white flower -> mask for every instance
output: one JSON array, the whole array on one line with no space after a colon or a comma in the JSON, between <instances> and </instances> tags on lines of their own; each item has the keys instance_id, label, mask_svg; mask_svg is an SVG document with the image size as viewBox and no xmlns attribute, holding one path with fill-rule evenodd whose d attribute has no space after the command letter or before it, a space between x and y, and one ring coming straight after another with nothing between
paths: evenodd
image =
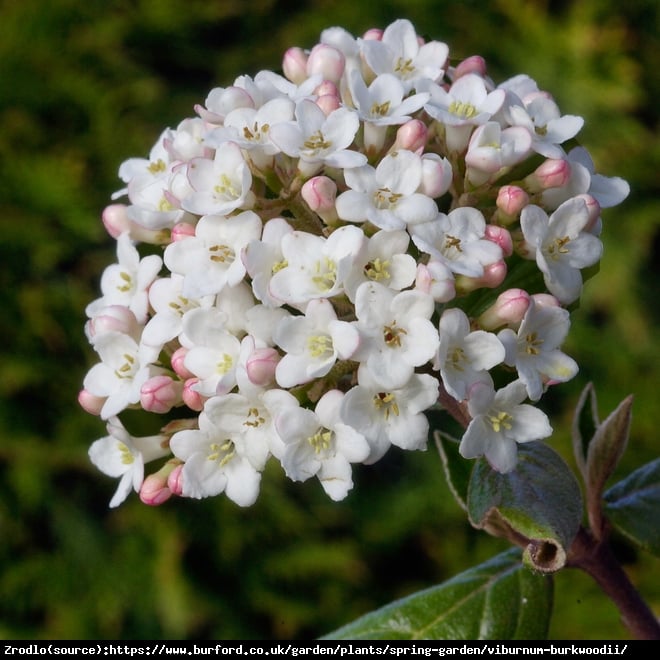
<instances>
[{"instance_id":1,"label":"white flower","mask_svg":"<svg viewBox=\"0 0 660 660\"><path fill-rule=\"evenodd\" d=\"M327 299L315 299L310 301L306 307L304 316L289 316L280 320L273 334L273 341L286 352L278 364L276 370L276 380L281 387L292 387L326 375L338 359L349 359L357 348L360 340L357 328L348 322L338 320L334 309Z\"/></svg>"},{"instance_id":2,"label":"white flower","mask_svg":"<svg viewBox=\"0 0 660 660\"><path fill-rule=\"evenodd\" d=\"M157 279L151 286L149 290L149 301L153 310L153 314L146 324L142 332L141 341L159 352L163 345L175 338L180 334L183 328L183 318L186 313L201 306L210 308L216 297L211 295L200 298L192 298L184 296L182 292L184 277L173 273L171 276Z\"/></svg>"},{"instance_id":3,"label":"white flower","mask_svg":"<svg viewBox=\"0 0 660 660\"><path fill-rule=\"evenodd\" d=\"M434 357L439 342L437 330L430 320L434 310L434 301L431 296L415 289L398 293L376 282L367 282L359 286L356 295L355 308L361 341L352 359L361 361L360 371L366 367L383 388L401 388L411 377L415 368L423 365Z\"/></svg>"},{"instance_id":4,"label":"white flower","mask_svg":"<svg viewBox=\"0 0 660 660\"><path fill-rule=\"evenodd\" d=\"M102 419L108 419L140 401L140 390L146 379L163 372L149 363L153 358L153 350L145 351L144 347L140 347L133 338L120 332L108 331L96 336L93 341L93 348L99 355L102 361L91 368L84 379L83 388L96 396L106 398L100 413Z\"/></svg>"},{"instance_id":5,"label":"white flower","mask_svg":"<svg viewBox=\"0 0 660 660\"><path fill-rule=\"evenodd\" d=\"M580 131L584 123L583 117L571 115L562 116L556 102L544 95L534 95L531 101L523 106L519 105L512 105L507 110L509 123L513 126L521 126L527 129L533 137L532 149L547 158L560 159L565 156L564 149L559 145L572 138Z\"/></svg>"},{"instance_id":6,"label":"white flower","mask_svg":"<svg viewBox=\"0 0 660 660\"><path fill-rule=\"evenodd\" d=\"M184 366L200 380L193 388L203 396L208 397L228 392L236 385L236 371L240 349L240 340L226 329L226 314L215 308L198 308L188 312L183 319L183 332L181 336L181 344L189 349L184 358Z\"/></svg>"},{"instance_id":7,"label":"white flower","mask_svg":"<svg viewBox=\"0 0 660 660\"><path fill-rule=\"evenodd\" d=\"M132 489L138 493L144 478L144 464L155 459L167 456L170 452L165 437L160 435L144 437L133 437L126 430L119 419L114 416L108 420L106 428L109 435L94 441L89 450L89 457L91 461L100 471L109 476L120 479L117 489L110 502L109 506L115 508L124 501Z\"/></svg>"},{"instance_id":8,"label":"white flower","mask_svg":"<svg viewBox=\"0 0 660 660\"><path fill-rule=\"evenodd\" d=\"M233 142L223 142L217 147L214 159L202 158L191 159L187 167L187 175L192 191L181 200L182 207L191 213L199 215L226 215L239 208L249 206L252 180L252 175L239 146Z\"/></svg>"},{"instance_id":9,"label":"white flower","mask_svg":"<svg viewBox=\"0 0 660 660\"><path fill-rule=\"evenodd\" d=\"M138 323L144 323L147 318L149 304L148 297L148 288L156 278L162 266L162 259L156 255L149 255L142 258L130 239L128 232L124 232L117 238L117 255L118 263L107 266L102 275L100 288L103 296L88 305L86 311L88 318L95 317L102 308L114 305L121 305L128 308L134 313Z\"/></svg>"},{"instance_id":10,"label":"white flower","mask_svg":"<svg viewBox=\"0 0 660 660\"><path fill-rule=\"evenodd\" d=\"M467 176L474 185L481 185L503 168L517 164L527 157L531 148L532 139L528 130L522 127L510 127L503 130L498 122L488 122L476 128L471 137L465 157L465 162L468 167Z\"/></svg>"},{"instance_id":11,"label":"white flower","mask_svg":"<svg viewBox=\"0 0 660 660\"><path fill-rule=\"evenodd\" d=\"M470 321L466 314L458 308L444 310L439 323L439 344L433 366L440 371L443 383L448 393L458 401L465 400L470 387L478 381L492 382L487 371L504 360L505 352L503 345L494 334L481 330L470 331Z\"/></svg>"},{"instance_id":12,"label":"white flower","mask_svg":"<svg viewBox=\"0 0 660 660\"><path fill-rule=\"evenodd\" d=\"M243 448L239 440L231 438L224 428L217 426L203 410L199 416L199 429L190 429L179 431L173 435L170 441L170 447L175 456L184 462L182 473L183 496L200 499L217 495L223 492L238 505L244 507L252 505L258 497L261 478L261 474L242 452Z\"/></svg>"},{"instance_id":13,"label":"white flower","mask_svg":"<svg viewBox=\"0 0 660 660\"><path fill-rule=\"evenodd\" d=\"M416 262L414 258L408 251L410 240L409 234L402 230L395 230L389 231L381 230L372 235L368 240L364 248L354 262L353 267L345 281L344 288L349 299L354 303L356 290L362 282L373 281L378 282L394 290L401 290L411 285L415 279L416 271Z\"/></svg>"},{"instance_id":14,"label":"white flower","mask_svg":"<svg viewBox=\"0 0 660 660\"><path fill-rule=\"evenodd\" d=\"M280 301L295 305L305 303L315 298L327 298L343 293L343 283L349 272L366 239L362 231L353 225L337 228L327 239L306 232L296 231L284 234L281 244L284 265L272 275L269 286L269 295Z\"/></svg>"},{"instance_id":15,"label":"white flower","mask_svg":"<svg viewBox=\"0 0 660 660\"><path fill-rule=\"evenodd\" d=\"M363 462L370 465L382 458L392 444L406 450L426 450L428 438L429 424L424 411L436 403L438 396L438 380L427 374L413 374L409 381L399 388L385 388L367 371L362 371L358 376L358 384L347 392L342 402L340 416L343 422L352 427L365 437L371 448L369 455Z\"/></svg>"},{"instance_id":16,"label":"white flower","mask_svg":"<svg viewBox=\"0 0 660 660\"><path fill-rule=\"evenodd\" d=\"M358 41L364 57L370 68L378 75L388 73L393 74L400 78L408 91L421 79L427 78L433 81L439 80L443 74L449 50L446 44L436 41L421 44L414 27L411 22L405 19L398 19L385 28L381 40L359 39Z\"/></svg>"},{"instance_id":17,"label":"white flower","mask_svg":"<svg viewBox=\"0 0 660 660\"><path fill-rule=\"evenodd\" d=\"M304 481L316 475L325 491L335 502L344 499L353 485L351 470L351 463L362 462L369 456L370 448L364 437L354 429L342 422L339 413L344 394L338 390L330 390L324 394L318 402L314 411L299 407L288 409L276 418L276 427L286 447L281 462L287 476L294 481Z\"/></svg>"},{"instance_id":18,"label":"white flower","mask_svg":"<svg viewBox=\"0 0 660 660\"><path fill-rule=\"evenodd\" d=\"M336 209L340 218L352 222L370 222L377 227L388 230L403 230L409 225L431 221L437 215L437 206L431 198L421 193L416 192L422 183L423 175L422 157L410 151L400 150L384 156L376 168L368 165L345 172L345 180L350 189L340 194L336 200Z\"/></svg>"},{"instance_id":19,"label":"white flower","mask_svg":"<svg viewBox=\"0 0 660 660\"><path fill-rule=\"evenodd\" d=\"M437 84L428 84L422 87L430 93L430 98L424 109L432 117L447 126L455 126L468 125L473 126L483 124L499 111L505 99L505 92L501 90L488 90L484 79L477 74L469 73L458 78L448 90Z\"/></svg>"},{"instance_id":20,"label":"white flower","mask_svg":"<svg viewBox=\"0 0 660 660\"><path fill-rule=\"evenodd\" d=\"M269 290L270 280L274 273L286 265L282 251L282 239L284 235L294 231L292 226L283 218L273 218L264 225L261 239L253 240L246 245L242 253L242 258L251 280L252 289L255 297L265 305L280 306L283 302L272 297Z\"/></svg>"},{"instance_id":21,"label":"white flower","mask_svg":"<svg viewBox=\"0 0 660 660\"><path fill-rule=\"evenodd\" d=\"M359 119L356 112L346 107L341 107L326 116L321 108L313 100L303 99L297 104L295 112L295 121L283 122L272 127L270 131L271 140L286 154L300 159L299 168L306 176L312 176L324 166L343 168L353 168L363 165L367 159L364 154L348 149L354 139L359 127Z\"/></svg>"},{"instance_id":22,"label":"white flower","mask_svg":"<svg viewBox=\"0 0 660 660\"><path fill-rule=\"evenodd\" d=\"M358 71L354 69L351 73L349 84L353 102L361 120L379 126L396 125L401 124L410 119L410 115L420 109L429 98L427 93L413 94L407 97L405 88L399 77L392 74L385 73L376 77L368 87Z\"/></svg>"},{"instance_id":23,"label":"white flower","mask_svg":"<svg viewBox=\"0 0 660 660\"><path fill-rule=\"evenodd\" d=\"M578 365L574 360L559 350L561 344L567 336L570 326L570 313L562 307L536 304L531 297L529 306L517 332L509 328L499 331L498 337L506 349L505 363L516 368L521 381L525 384L529 398L534 401L541 398L546 381L566 382L575 376L578 371Z\"/></svg>"},{"instance_id":24,"label":"white flower","mask_svg":"<svg viewBox=\"0 0 660 660\"><path fill-rule=\"evenodd\" d=\"M543 273L545 283L548 289L562 304L568 304L574 301L580 296L582 285L581 269L595 264L602 256L602 243L597 237L584 230L589 220L588 208L582 198L572 198L562 204L548 217L544 210L534 205L528 205L522 210L520 223L526 243L533 250L539 270Z\"/></svg>"},{"instance_id":25,"label":"white flower","mask_svg":"<svg viewBox=\"0 0 660 660\"><path fill-rule=\"evenodd\" d=\"M241 256L242 251L249 242L260 237L262 226L259 216L252 211L244 211L238 214L230 216L212 215L203 216L196 225L195 236L187 237L169 244L164 252L164 261L170 272L184 275L183 293L186 297L197 298L220 292L225 286L233 287L243 280L246 271Z\"/></svg>"},{"instance_id":26,"label":"white flower","mask_svg":"<svg viewBox=\"0 0 660 660\"><path fill-rule=\"evenodd\" d=\"M531 405L522 403L528 394L525 385L521 380L516 380L496 392L490 384L479 382L473 386L468 401L468 409L473 419L468 426L460 442L459 451L464 458L475 458L483 455L497 472L506 473L514 469L517 463L517 448L516 444L538 440L548 437L553 433L546 414Z\"/></svg>"},{"instance_id":27,"label":"white flower","mask_svg":"<svg viewBox=\"0 0 660 660\"><path fill-rule=\"evenodd\" d=\"M445 264L452 272L472 277L482 277L484 270L484 266L499 261L502 257L502 250L496 243L485 239L486 222L482 214L478 209L470 207L459 207L447 214L440 213L433 221L414 225L411 229L412 240L419 249L429 254L436 260Z\"/></svg>"}]
</instances>

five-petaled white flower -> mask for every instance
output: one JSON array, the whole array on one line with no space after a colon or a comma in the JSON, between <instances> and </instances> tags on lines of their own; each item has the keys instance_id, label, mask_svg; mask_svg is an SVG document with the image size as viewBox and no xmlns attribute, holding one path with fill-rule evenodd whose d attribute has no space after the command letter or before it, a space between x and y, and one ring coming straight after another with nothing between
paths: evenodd
<instances>
[{"instance_id":1,"label":"five-petaled white flower","mask_svg":"<svg viewBox=\"0 0 660 660\"><path fill-rule=\"evenodd\" d=\"M589 219L589 214L585 201L580 198L571 198L559 206L549 218L543 209L535 205L528 205L522 210L520 222L525 241L531 249L539 269L543 274L545 283L549 291L563 304L570 304L579 297L582 289L582 278L580 270L596 263L602 255L602 243L597 237L585 230Z\"/></svg>"},{"instance_id":2,"label":"five-petaled white flower","mask_svg":"<svg viewBox=\"0 0 660 660\"><path fill-rule=\"evenodd\" d=\"M129 434L119 419L114 416L109 418L106 427L108 435L95 441L89 449L89 456L91 461L100 471L109 476L120 478L119 484L110 502L110 507L115 508L124 501L132 489L138 493L144 478L144 464L153 460L169 455L170 451L165 436L159 435L143 437L134 437Z\"/></svg>"},{"instance_id":3,"label":"five-petaled white flower","mask_svg":"<svg viewBox=\"0 0 660 660\"><path fill-rule=\"evenodd\" d=\"M521 381L517 380L496 391L490 383L478 382L469 391L468 410L472 418L460 442L459 451L464 458L475 458L483 455L497 472L506 473L514 469L517 463L517 444L543 439L552 434L552 428L545 413L531 405L522 403L527 397L526 385Z\"/></svg>"},{"instance_id":4,"label":"five-petaled white flower","mask_svg":"<svg viewBox=\"0 0 660 660\"><path fill-rule=\"evenodd\" d=\"M566 337L570 327L570 316L567 310L559 306L538 304L531 297L529 306L516 333L511 327L498 332L498 337L506 349L505 363L510 366L515 366L521 381L525 384L529 398L534 401L539 400L548 381L566 382L578 373L578 365L573 359L558 349Z\"/></svg>"}]
</instances>

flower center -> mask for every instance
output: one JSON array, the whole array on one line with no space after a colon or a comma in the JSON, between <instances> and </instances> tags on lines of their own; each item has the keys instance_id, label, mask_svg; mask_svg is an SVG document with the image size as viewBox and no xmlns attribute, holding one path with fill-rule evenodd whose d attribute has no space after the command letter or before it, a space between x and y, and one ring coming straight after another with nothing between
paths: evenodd
<instances>
[{"instance_id":1,"label":"flower center","mask_svg":"<svg viewBox=\"0 0 660 660\"><path fill-rule=\"evenodd\" d=\"M411 57L406 59L399 57L395 65L394 70L396 73L400 74L404 77L414 72L414 68Z\"/></svg>"},{"instance_id":2,"label":"flower center","mask_svg":"<svg viewBox=\"0 0 660 660\"><path fill-rule=\"evenodd\" d=\"M464 119L470 119L474 117L478 114L476 107L472 103L455 100L449 105L449 112L454 115Z\"/></svg>"},{"instance_id":3,"label":"flower center","mask_svg":"<svg viewBox=\"0 0 660 660\"><path fill-rule=\"evenodd\" d=\"M492 415L487 418L488 421L491 425L494 431L498 433L502 430L510 430L512 426L513 417L508 413L504 411L500 411L496 414Z\"/></svg>"},{"instance_id":4,"label":"flower center","mask_svg":"<svg viewBox=\"0 0 660 660\"><path fill-rule=\"evenodd\" d=\"M337 278L336 263L332 260L326 257L321 260L318 260L315 265L315 275L312 276L312 281L322 293L330 290L335 286Z\"/></svg>"},{"instance_id":5,"label":"flower center","mask_svg":"<svg viewBox=\"0 0 660 660\"><path fill-rule=\"evenodd\" d=\"M226 200L232 200L237 199L240 195L240 190L237 189L233 182L226 174L222 174L219 179L219 183L215 185L213 189L216 194L216 196Z\"/></svg>"},{"instance_id":6,"label":"flower center","mask_svg":"<svg viewBox=\"0 0 660 660\"><path fill-rule=\"evenodd\" d=\"M131 465L134 461L134 457L132 453L126 444L118 440L118 448L121 456L121 460L122 464L127 465Z\"/></svg>"},{"instance_id":7,"label":"flower center","mask_svg":"<svg viewBox=\"0 0 660 660\"><path fill-rule=\"evenodd\" d=\"M211 443L209 448L210 452L207 457L207 460L218 462L220 467L225 466L236 454L233 441L228 440L222 444L218 443Z\"/></svg>"},{"instance_id":8,"label":"flower center","mask_svg":"<svg viewBox=\"0 0 660 660\"><path fill-rule=\"evenodd\" d=\"M124 284L118 284L116 288L120 292L124 293L128 292L132 290L134 285L133 280L130 274L125 271L120 271L119 276L120 280L122 280Z\"/></svg>"},{"instance_id":9,"label":"flower center","mask_svg":"<svg viewBox=\"0 0 660 660\"><path fill-rule=\"evenodd\" d=\"M401 346L401 335L406 335L407 331L403 328L396 327L396 320L391 325L387 325L383 327L383 337L386 344L391 347L397 347L397 348Z\"/></svg>"},{"instance_id":10,"label":"flower center","mask_svg":"<svg viewBox=\"0 0 660 660\"><path fill-rule=\"evenodd\" d=\"M543 344L543 339L538 338L536 331L531 333L528 333L525 337L525 352L529 355L537 355L541 352L539 347Z\"/></svg>"},{"instance_id":11,"label":"flower center","mask_svg":"<svg viewBox=\"0 0 660 660\"><path fill-rule=\"evenodd\" d=\"M381 260L379 257L365 264L363 271L367 278L373 281L390 280L390 274L388 268L390 264L390 260Z\"/></svg>"},{"instance_id":12,"label":"flower center","mask_svg":"<svg viewBox=\"0 0 660 660\"><path fill-rule=\"evenodd\" d=\"M332 145L331 141L326 140L321 131L319 130L309 136L302 146L308 151L308 155L314 155L320 151L329 149Z\"/></svg>"},{"instance_id":13,"label":"flower center","mask_svg":"<svg viewBox=\"0 0 660 660\"><path fill-rule=\"evenodd\" d=\"M546 248L546 254L551 258L555 260L559 259L561 254L568 254L570 248L566 247L570 240L569 236L565 236L560 238L555 238Z\"/></svg>"},{"instance_id":14,"label":"flower center","mask_svg":"<svg viewBox=\"0 0 660 660\"><path fill-rule=\"evenodd\" d=\"M402 196L402 193L394 193L388 188L379 188L374 194L374 206L378 209L388 209L394 207Z\"/></svg>"},{"instance_id":15,"label":"flower center","mask_svg":"<svg viewBox=\"0 0 660 660\"><path fill-rule=\"evenodd\" d=\"M318 335L314 336L310 336L307 341L307 349L312 358L319 358L323 356L332 354L333 350L333 345L332 338L327 335Z\"/></svg>"},{"instance_id":16,"label":"flower center","mask_svg":"<svg viewBox=\"0 0 660 660\"><path fill-rule=\"evenodd\" d=\"M314 449L315 453L318 454L329 449L331 445L333 435L332 431L322 428L317 431L314 435L309 437L307 440Z\"/></svg>"},{"instance_id":17,"label":"flower center","mask_svg":"<svg viewBox=\"0 0 660 660\"><path fill-rule=\"evenodd\" d=\"M373 116L385 116L388 114L390 107L390 101L386 101L380 104L373 103L370 110L370 114Z\"/></svg>"},{"instance_id":18,"label":"flower center","mask_svg":"<svg viewBox=\"0 0 660 660\"><path fill-rule=\"evenodd\" d=\"M249 427L256 428L266 423L266 419L262 416L258 408L254 407L250 407L244 425Z\"/></svg>"},{"instance_id":19,"label":"flower center","mask_svg":"<svg viewBox=\"0 0 660 660\"><path fill-rule=\"evenodd\" d=\"M460 372L464 371L462 364L465 360L465 353L462 347L455 347L447 354L447 363L456 371Z\"/></svg>"},{"instance_id":20,"label":"flower center","mask_svg":"<svg viewBox=\"0 0 660 660\"><path fill-rule=\"evenodd\" d=\"M136 363L135 357L130 354L127 353L123 354L124 361L125 360L123 364L115 370L115 374L119 379L128 378L132 378L135 369Z\"/></svg>"},{"instance_id":21,"label":"flower center","mask_svg":"<svg viewBox=\"0 0 660 660\"><path fill-rule=\"evenodd\" d=\"M229 247L225 245L213 245L208 248L210 255L209 257L211 261L218 263L223 263L227 262L230 264L234 261L235 255L233 250Z\"/></svg>"},{"instance_id":22,"label":"flower center","mask_svg":"<svg viewBox=\"0 0 660 660\"><path fill-rule=\"evenodd\" d=\"M395 395L392 393L380 392L375 395L373 399L374 406L376 409L381 411L386 420L389 419L390 414L398 416L399 414L399 410Z\"/></svg>"},{"instance_id":23,"label":"flower center","mask_svg":"<svg viewBox=\"0 0 660 660\"><path fill-rule=\"evenodd\" d=\"M270 128L269 124L264 124L260 127L255 121L251 130L247 125L243 129L243 134L246 140L253 142L263 142L266 138Z\"/></svg>"},{"instance_id":24,"label":"flower center","mask_svg":"<svg viewBox=\"0 0 660 660\"><path fill-rule=\"evenodd\" d=\"M457 237L447 234L445 237L445 242L444 246L445 250L455 250L462 253L461 239Z\"/></svg>"},{"instance_id":25,"label":"flower center","mask_svg":"<svg viewBox=\"0 0 660 660\"><path fill-rule=\"evenodd\" d=\"M166 171L166 164L161 158L156 161L150 163L147 169L151 174L155 174Z\"/></svg>"},{"instance_id":26,"label":"flower center","mask_svg":"<svg viewBox=\"0 0 660 660\"><path fill-rule=\"evenodd\" d=\"M232 368L233 364L233 360L231 356L225 353L221 358L216 364L216 372L221 375L225 374Z\"/></svg>"}]
</instances>

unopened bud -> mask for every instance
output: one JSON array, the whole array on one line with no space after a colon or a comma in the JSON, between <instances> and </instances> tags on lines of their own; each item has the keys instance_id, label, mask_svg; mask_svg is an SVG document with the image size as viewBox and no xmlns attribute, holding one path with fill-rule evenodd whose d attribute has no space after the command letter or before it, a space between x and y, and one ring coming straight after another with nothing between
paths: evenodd
<instances>
[{"instance_id":1,"label":"unopened bud","mask_svg":"<svg viewBox=\"0 0 660 660\"><path fill-rule=\"evenodd\" d=\"M452 300L456 296L454 277L450 269L440 261L431 260L426 264L419 264L416 271L415 288L420 291L429 294L435 301L440 303Z\"/></svg>"},{"instance_id":2,"label":"unopened bud","mask_svg":"<svg viewBox=\"0 0 660 660\"><path fill-rule=\"evenodd\" d=\"M335 206L335 202L337 191L336 183L330 178L326 176L315 176L305 182L301 189L301 195L304 200L312 211L316 212L326 224L332 225L336 222L338 218Z\"/></svg>"},{"instance_id":3,"label":"unopened bud","mask_svg":"<svg viewBox=\"0 0 660 660\"><path fill-rule=\"evenodd\" d=\"M330 94L326 94L321 96L317 97L316 101L316 105L321 109L326 116L330 115L333 111L337 110L341 105L341 101L338 95Z\"/></svg>"},{"instance_id":4,"label":"unopened bud","mask_svg":"<svg viewBox=\"0 0 660 660\"><path fill-rule=\"evenodd\" d=\"M190 223L182 222L177 224L172 228L171 235L171 241L174 242L193 236L195 236L195 226Z\"/></svg>"},{"instance_id":5,"label":"unopened bud","mask_svg":"<svg viewBox=\"0 0 660 660\"><path fill-rule=\"evenodd\" d=\"M143 482L139 492L140 500L145 504L152 506L157 506L165 502L171 497L173 493L168 484L170 476L175 469L181 466L181 461L178 459L169 459L159 471L146 477Z\"/></svg>"},{"instance_id":6,"label":"unopened bud","mask_svg":"<svg viewBox=\"0 0 660 660\"><path fill-rule=\"evenodd\" d=\"M559 307L562 305L559 301L554 295L546 293L536 293L531 296L536 306L555 307Z\"/></svg>"},{"instance_id":7,"label":"unopened bud","mask_svg":"<svg viewBox=\"0 0 660 660\"><path fill-rule=\"evenodd\" d=\"M319 74L325 79L338 83L343 75L345 67L345 58L342 52L335 48L327 44L318 44L312 48L307 61L306 69L308 77Z\"/></svg>"},{"instance_id":8,"label":"unopened bud","mask_svg":"<svg viewBox=\"0 0 660 660\"><path fill-rule=\"evenodd\" d=\"M140 402L143 409L150 412L161 414L169 412L173 406L174 407L182 402L182 382L173 380L170 376L160 375L148 379L142 386L140 392Z\"/></svg>"},{"instance_id":9,"label":"unopened bud","mask_svg":"<svg viewBox=\"0 0 660 660\"><path fill-rule=\"evenodd\" d=\"M381 41L383 36L383 29L373 28L368 30L364 33L362 38L365 40L372 40Z\"/></svg>"},{"instance_id":10,"label":"unopened bud","mask_svg":"<svg viewBox=\"0 0 660 660\"><path fill-rule=\"evenodd\" d=\"M398 128L393 146L391 150L394 151L402 149L415 152L420 151L425 147L428 136L428 129L425 123L418 119L412 119L407 121Z\"/></svg>"},{"instance_id":11,"label":"unopened bud","mask_svg":"<svg viewBox=\"0 0 660 660\"><path fill-rule=\"evenodd\" d=\"M191 410L199 412L203 409L206 398L193 388L195 386L199 383L199 378L195 377L191 377L184 382L182 394L182 400Z\"/></svg>"},{"instance_id":12,"label":"unopened bud","mask_svg":"<svg viewBox=\"0 0 660 660\"><path fill-rule=\"evenodd\" d=\"M598 236L602 228L601 217L601 205L592 195L584 193L577 196L585 201L589 215L588 217L588 221L583 230Z\"/></svg>"},{"instance_id":13,"label":"unopened bud","mask_svg":"<svg viewBox=\"0 0 660 660\"><path fill-rule=\"evenodd\" d=\"M495 302L476 319L478 325L483 329L491 331L506 325L517 326L522 320L530 304L530 296L524 289L513 288L505 291L498 296Z\"/></svg>"},{"instance_id":14,"label":"unopened bud","mask_svg":"<svg viewBox=\"0 0 660 660\"><path fill-rule=\"evenodd\" d=\"M452 181L453 173L451 164L448 159L441 157L437 154L431 153L427 153L422 156L422 179L417 191L432 198L436 198L445 194L450 188Z\"/></svg>"},{"instance_id":15,"label":"unopened bud","mask_svg":"<svg viewBox=\"0 0 660 660\"><path fill-rule=\"evenodd\" d=\"M496 203L498 211L498 220L504 224L508 224L516 219L519 215L521 211L529 202L529 196L527 192L518 186L512 185L506 185L499 188Z\"/></svg>"},{"instance_id":16,"label":"unopened bud","mask_svg":"<svg viewBox=\"0 0 660 660\"><path fill-rule=\"evenodd\" d=\"M183 493L183 475L182 475L184 464L179 464L171 471L168 477L167 481L167 485L173 495L181 496Z\"/></svg>"},{"instance_id":17,"label":"unopened bud","mask_svg":"<svg viewBox=\"0 0 660 660\"><path fill-rule=\"evenodd\" d=\"M85 326L85 331L91 342L97 336L106 332L118 332L135 338L139 335L140 327L134 313L127 307L123 305L109 305L101 310L99 314L88 320Z\"/></svg>"},{"instance_id":18,"label":"unopened bud","mask_svg":"<svg viewBox=\"0 0 660 660\"><path fill-rule=\"evenodd\" d=\"M128 217L126 204L113 204L106 207L102 213L102 222L108 233L111 237L117 239L124 231L129 231L132 223Z\"/></svg>"},{"instance_id":19,"label":"unopened bud","mask_svg":"<svg viewBox=\"0 0 660 660\"><path fill-rule=\"evenodd\" d=\"M560 187L566 184L570 178L571 168L569 161L565 159L547 159L531 174L524 179L525 186L528 191L534 193L551 188Z\"/></svg>"},{"instance_id":20,"label":"unopened bud","mask_svg":"<svg viewBox=\"0 0 660 660\"><path fill-rule=\"evenodd\" d=\"M191 378L194 374L187 369L185 365L185 358L188 352L188 349L184 347L180 347L171 355L170 361L172 368L177 375L184 380Z\"/></svg>"},{"instance_id":21,"label":"unopened bud","mask_svg":"<svg viewBox=\"0 0 660 660\"><path fill-rule=\"evenodd\" d=\"M485 77L487 68L485 58L475 55L466 58L459 63L455 68L453 74L453 79L454 81L464 75L472 73L476 74L482 77Z\"/></svg>"},{"instance_id":22,"label":"unopened bud","mask_svg":"<svg viewBox=\"0 0 660 660\"><path fill-rule=\"evenodd\" d=\"M501 249L504 256L507 257L511 256L513 252L513 243L511 235L509 231L503 227L490 224L486 226L484 238L498 245Z\"/></svg>"},{"instance_id":23,"label":"unopened bud","mask_svg":"<svg viewBox=\"0 0 660 660\"><path fill-rule=\"evenodd\" d=\"M285 77L290 81L297 85L302 84L307 78L307 65L308 55L302 48L296 47L292 47L287 50L283 57L282 67Z\"/></svg>"},{"instance_id":24,"label":"unopened bud","mask_svg":"<svg viewBox=\"0 0 660 660\"><path fill-rule=\"evenodd\" d=\"M501 260L484 266L484 271L482 277L470 277L463 275L457 275L455 284L458 294L466 294L479 288L497 288L504 280L507 273L507 267L505 261Z\"/></svg>"},{"instance_id":25,"label":"unopened bud","mask_svg":"<svg viewBox=\"0 0 660 660\"><path fill-rule=\"evenodd\" d=\"M106 400L106 397L95 396L85 389L82 389L78 395L78 404L88 413L96 416L100 415L101 411Z\"/></svg>"},{"instance_id":26,"label":"unopened bud","mask_svg":"<svg viewBox=\"0 0 660 660\"><path fill-rule=\"evenodd\" d=\"M269 347L255 349L246 362L246 370L249 381L254 385L264 387L274 382L276 367L281 357L275 348Z\"/></svg>"}]
</instances>

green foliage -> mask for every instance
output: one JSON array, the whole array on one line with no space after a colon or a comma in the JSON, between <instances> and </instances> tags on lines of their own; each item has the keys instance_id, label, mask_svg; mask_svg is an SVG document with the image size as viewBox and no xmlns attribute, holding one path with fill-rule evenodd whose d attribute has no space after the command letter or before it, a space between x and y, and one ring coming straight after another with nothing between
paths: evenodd
<instances>
[{"instance_id":1,"label":"green foliage","mask_svg":"<svg viewBox=\"0 0 660 660\"><path fill-rule=\"evenodd\" d=\"M582 139L595 158L598 171L628 179L633 194L615 213L603 212L605 253L600 272L587 286L565 348L582 366L576 380L553 390L546 405L557 431L549 443L569 461L571 410L586 382L595 382L602 403L609 411L632 392L636 410L626 451L610 478L619 479L657 457L656 430L660 424L656 393L660 357L654 329L660 318L657 304L660 141L658 127L658 2L645 0L623 6L611 0L504 2L393 0L356 8L354 2L252 2L184 0L99 1L25 0L0 6L0 302L0 351L0 637L36 639L201 639L314 638L385 604L445 581L501 551L508 545L471 528L452 496L435 451L403 456L393 450L381 464L357 469L355 489L342 504L330 503L316 483L288 484L277 471L267 472L258 504L244 511L225 500L168 503L156 510L143 506L134 496L117 511L106 508L116 484L91 467L86 451L93 440L105 434L104 424L83 412L75 401L82 379L94 359L83 332L85 305L97 297L101 270L114 259L113 242L106 237L98 216L120 184L116 169L125 158L146 154L163 128L189 115L212 87L228 85L237 75L277 68L287 46L313 46L323 28L339 24L355 34L406 16L428 37L447 41L457 58L477 53L486 57L491 75L498 80L526 71L555 94L563 112L585 116ZM657 510L657 463L650 463L606 492L607 513L621 530L618 549L634 581L656 611L660 605L656 562L635 548L658 549L650 510ZM591 582L556 575L556 606L548 636L561 639L627 638L615 612ZM530 597L544 596L533 580L548 581L521 567L512 573L533 581ZM629 506L646 526L633 530L621 521Z\"/></svg>"},{"instance_id":2,"label":"green foliage","mask_svg":"<svg viewBox=\"0 0 660 660\"><path fill-rule=\"evenodd\" d=\"M510 550L478 566L465 571L439 586L429 588L371 613L323 638L337 640L409 640L432 639L470 640L537 640L546 638L552 606L553 585L551 580L521 566L519 550Z\"/></svg>"}]
</instances>

